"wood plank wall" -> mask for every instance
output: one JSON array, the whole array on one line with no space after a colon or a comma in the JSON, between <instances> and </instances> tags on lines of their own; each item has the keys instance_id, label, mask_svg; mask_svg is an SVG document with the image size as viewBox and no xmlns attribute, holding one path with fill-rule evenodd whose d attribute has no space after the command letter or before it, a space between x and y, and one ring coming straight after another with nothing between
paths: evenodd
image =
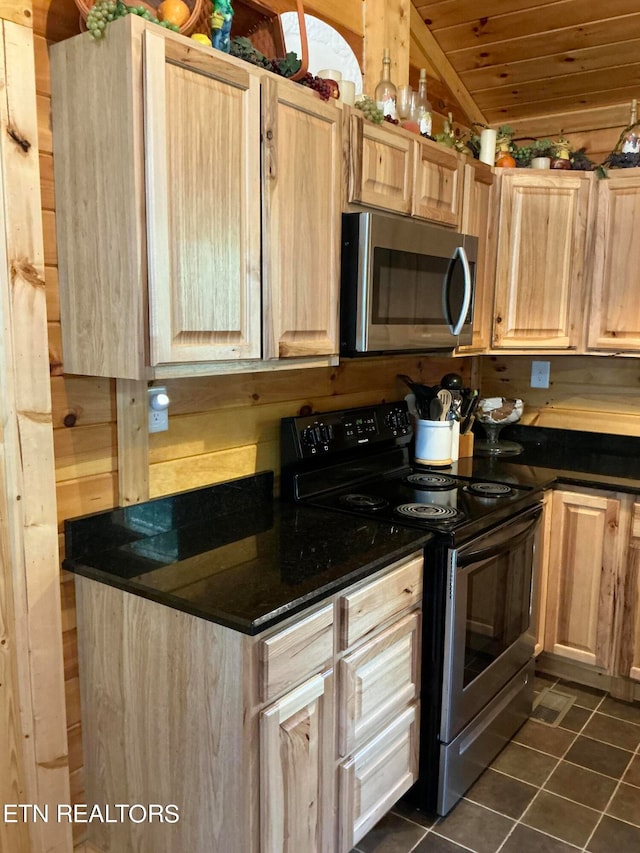
<instances>
[{"instance_id":1,"label":"wood plank wall","mask_svg":"<svg viewBox=\"0 0 640 853\"><path fill-rule=\"evenodd\" d=\"M611 434L640 436L640 360L635 358L621 358L590 356L560 356L548 357L541 353L534 358L550 361L550 387L546 389L530 389L531 362L533 358L529 356L493 356L481 358L481 391L483 396L519 397L525 401L525 409L522 422L540 426L591 431Z\"/></svg>"}]
</instances>

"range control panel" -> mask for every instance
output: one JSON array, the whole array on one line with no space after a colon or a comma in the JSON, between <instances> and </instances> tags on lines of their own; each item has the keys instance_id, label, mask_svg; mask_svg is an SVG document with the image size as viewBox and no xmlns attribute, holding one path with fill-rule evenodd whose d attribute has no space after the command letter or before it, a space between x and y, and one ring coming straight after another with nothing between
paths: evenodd
<instances>
[{"instance_id":1,"label":"range control panel","mask_svg":"<svg viewBox=\"0 0 640 853\"><path fill-rule=\"evenodd\" d=\"M412 430L406 402L402 401L396 403L380 404L372 407L321 413L304 417L284 419L282 423L283 443L294 449L297 459L307 459L352 449L364 445L406 437L410 438Z\"/></svg>"}]
</instances>

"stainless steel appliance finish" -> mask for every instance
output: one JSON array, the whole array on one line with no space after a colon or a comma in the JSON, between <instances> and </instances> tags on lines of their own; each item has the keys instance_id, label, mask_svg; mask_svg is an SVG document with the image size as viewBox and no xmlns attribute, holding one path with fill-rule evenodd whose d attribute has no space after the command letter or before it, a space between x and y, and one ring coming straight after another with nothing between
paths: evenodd
<instances>
[{"instance_id":1,"label":"stainless steel appliance finish","mask_svg":"<svg viewBox=\"0 0 640 853\"><path fill-rule=\"evenodd\" d=\"M345 355L361 355L385 352L453 350L457 345L471 343L477 238L457 233L443 227L399 216L368 211L343 215L341 307L341 352Z\"/></svg>"},{"instance_id":2,"label":"stainless steel appliance finish","mask_svg":"<svg viewBox=\"0 0 640 853\"><path fill-rule=\"evenodd\" d=\"M411 468L408 444L412 433L405 402L283 420L282 425L282 496L308 504L429 530L434 536L425 549L422 654L422 689L419 780L410 794L413 802L428 812L446 814L523 722L531 711L532 692L529 682L534 646L531 617L532 590L537 535L541 513L541 490L524 476L521 482L510 472L508 489L492 489L498 477L482 479L484 487L473 493L473 478Z\"/></svg>"},{"instance_id":3,"label":"stainless steel appliance finish","mask_svg":"<svg viewBox=\"0 0 640 853\"><path fill-rule=\"evenodd\" d=\"M438 814L445 815L452 809L481 773L510 740L530 714L533 700L534 662L531 658L526 665L510 680L452 741L441 746L440 751L437 808Z\"/></svg>"},{"instance_id":4,"label":"stainless steel appliance finish","mask_svg":"<svg viewBox=\"0 0 640 853\"><path fill-rule=\"evenodd\" d=\"M537 505L458 549L450 549L448 553L448 592L446 602L442 706L440 736L442 743L448 743L534 655L535 639L530 622L535 537L542 509Z\"/></svg>"}]
</instances>

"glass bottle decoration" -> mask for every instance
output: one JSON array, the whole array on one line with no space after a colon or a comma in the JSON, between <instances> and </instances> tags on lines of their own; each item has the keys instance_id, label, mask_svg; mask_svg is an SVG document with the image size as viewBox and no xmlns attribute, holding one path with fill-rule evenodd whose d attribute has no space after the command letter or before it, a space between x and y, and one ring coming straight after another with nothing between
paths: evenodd
<instances>
[{"instance_id":1,"label":"glass bottle decoration","mask_svg":"<svg viewBox=\"0 0 640 853\"><path fill-rule=\"evenodd\" d=\"M432 130L432 107L427 96L427 78L426 69L420 69L418 91L414 94L412 102L411 119L417 123L419 127L419 132L423 135L431 136Z\"/></svg>"},{"instance_id":2,"label":"glass bottle decoration","mask_svg":"<svg viewBox=\"0 0 640 853\"><path fill-rule=\"evenodd\" d=\"M638 126L637 109L637 100L633 99L631 105L631 109L629 125L622 138L621 143L620 150L622 154L640 154L640 127Z\"/></svg>"},{"instance_id":3,"label":"glass bottle decoration","mask_svg":"<svg viewBox=\"0 0 640 853\"><path fill-rule=\"evenodd\" d=\"M390 65L391 65L389 48L385 48L383 55L381 78L375 90L375 100L378 108L383 112L384 116L388 116L392 119L396 120L396 104L397 92L396 87L391 80L390 73Z\"/></svg>"}]
</instances>

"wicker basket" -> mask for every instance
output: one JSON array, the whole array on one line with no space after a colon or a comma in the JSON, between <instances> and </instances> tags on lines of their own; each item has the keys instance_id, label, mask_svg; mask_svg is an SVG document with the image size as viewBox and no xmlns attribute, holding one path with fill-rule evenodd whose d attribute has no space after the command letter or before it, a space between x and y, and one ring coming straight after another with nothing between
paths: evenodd
<instances>
[{"instance_id":1,"label":"wicker basket","mask_svg":"<svg viewBox=\"0 0 640 853\"><path fill-rule=\"evenodd\" d=\"M284 57L286 52L282 27L279 15L259 0L234 0L234 15L232 27L232 36L244 36L249 38L254 47L270 59ZM303 0L296 0L301 38L301 48L302 52L300 69L291 79L298 80L306 74L308 66L308 47L303 4Z\"/></svg>"},{"instance_id":2,"label":"wicker basket","mask_svg":"<svg viewBox=\"0 0 640 853\"><path fill-rule=\"evenodd\" d=\"M191 35L196 29L202 15L203 0L184 0L190 10L190 15L186 22L179 28L179 32L184 35ZM80 13L80 27L81 31L86 30L86 20L89 10L94 4L94 0L75 0L75 3ZM153 15L157 15L157 10L162 0L141 0L139 3L134 0L124 0L129 5L137 6L141 5L148 9Z\"/></svg>"}]
</instances>

